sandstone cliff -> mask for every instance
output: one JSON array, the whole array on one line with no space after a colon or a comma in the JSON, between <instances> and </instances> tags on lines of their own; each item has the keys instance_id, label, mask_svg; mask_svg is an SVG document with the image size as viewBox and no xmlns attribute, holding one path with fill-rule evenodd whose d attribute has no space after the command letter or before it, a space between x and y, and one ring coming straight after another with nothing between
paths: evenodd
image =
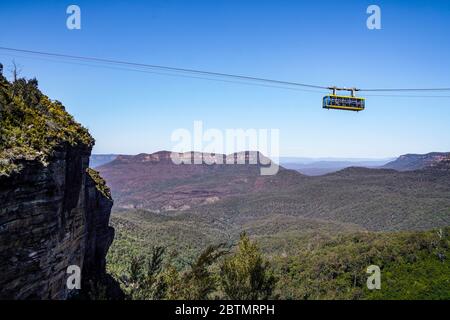
<instances>
[{"instance_id":1,"label":"sandstone cliff","mask_svg":"<svg viewBox=\"0 0 450 320\"><path fill-rule=\"evenodd\" d=\"M82 289L86 290L92 283L108 279L105 270L105 259L107 251L114 238L114 230L109 225L110 211L113 203L108 189L95 171L89 169L89 158L94 141L83 127L76 123L60 103L51 101L37 89L37 82L19 81L13 85L1 77L0 82L0 264L0 299L66 299L78 294L78 290L69 290L66 285L68 276L67 267L74 264L82 269Z\"/></svg>"}]
</instances>

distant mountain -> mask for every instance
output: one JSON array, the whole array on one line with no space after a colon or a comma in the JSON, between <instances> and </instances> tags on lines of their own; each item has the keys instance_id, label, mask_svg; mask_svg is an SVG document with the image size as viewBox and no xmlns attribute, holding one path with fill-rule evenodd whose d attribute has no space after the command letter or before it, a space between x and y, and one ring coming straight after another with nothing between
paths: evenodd
<instances>
[{"instance_id":1,"label":"distant mountain","mask_svg":"<svg viewBox=\"0 0 450 320\"><path fill-rule=\"evenodd\" d=\"M399 158L383 166L383 168L389 169L393 169L399 171L410 171L423 169L427 168L440 167L445 166L450 160L450 153L446 153L432 152L434 153L422 154L409 154L400 156Z\"/></svg>"},{"instance_id":2,"label":"distant mountain","mask_svg":"<svg viewBox=\"0 0 450 320\"><path fill-rule=\"evenodd\" d=\"M280 164L285 168L295 170L303 174L311 176L323 175L341 170L350 167L359 167L374 168L382 166L395 159L392 158L383 159L357 158L320 158L280 157ZM93 154L90 158L90 167L95 168L113 161L120 155L117 154ZM122 159L134 157L131 154L126 156L122 156Z\"/></svg>"},{"instance_id":3,"label":"distant mountain","mask_svg":"<svg viewBox=\"0 0 450 320\"><path fill-rule=\"evenodd\" d=\"M254 192L289 185L292 180L301 179L303 176L297 172L288 170L281 167L278 176L261 176L261 162L270 161L259 153L248 152L242 152L231 155L236 163L243 163L234 165L224 164L176 164L171 160L171 151L162 151L151 154L141 154L134 156L118 156L115 160L97 168L105 178L112 191L116 206L126 208L142 208L155 211L185 210L198 205L213 203L228 197L250 192ZM205 161L209 160L209 156L198 153L187 153L182 156L187 159L196 156ZM217 155L224 160L226 155ZM251 161L255 157L260 161Z\"/></svg>"},{"instance_id":4,"label":"distant mountain","mask_svg":"<svg viewBox=\"0 0 450 320\"><path fill-rule=\"evenodd\" d=\"M91 168L95 168L107 163L108 163L114 160L119 156L115 154L92 154L90 157L90 166Z\"/></svg>"},{"instance_id":5,"label":"distant mountain","mask_svg":"<svg viewBox=\"0 0 450 320\"><path fill-rule=\"evenodd\" d=\"M334 157L321 157L317 158L309 157L280 157L280 163L296 163L309 164L321 162L331 163L335 162L340 163L367 163L376 162L387 163L396 159L394 157L382 158L356 158Z\"/></svg>"}]
</instances>

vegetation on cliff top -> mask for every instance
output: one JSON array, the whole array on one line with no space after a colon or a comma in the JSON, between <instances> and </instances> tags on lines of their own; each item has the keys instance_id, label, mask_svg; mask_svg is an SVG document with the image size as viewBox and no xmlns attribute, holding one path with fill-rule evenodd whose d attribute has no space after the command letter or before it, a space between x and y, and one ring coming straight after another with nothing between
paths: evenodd
<instances>
[{"instance_id":1,"label":"vegetation on cliff top","mask_svg":"<svg viewBox=\"0 0 450 320\"><path fill-rule=\"evenodd\" d=\"M95 183L97 190L104 196L109 199L112 199L110 188L107 185L104 179L100 176L99 172L90 168L89 167L86 171L87 173Z\"/></svg>"},{"instance_id":2,"label":"vegetation on cliff top","mask_svg":"<svg viewBox=\"0 0 450 320\"><path fill-rule=\"evenodd\" d=\"M0 175L7 175L21 170L18 160L38 160L45 165L53 153L56 147L66 144L73 146L79 145L89 148L94 144L94 140L85 128L75 121L60 102L51 100L38 89L38 83L36 79L29 80L19 79L11 83L0 75Z\"/></svg>"}]
</instances>

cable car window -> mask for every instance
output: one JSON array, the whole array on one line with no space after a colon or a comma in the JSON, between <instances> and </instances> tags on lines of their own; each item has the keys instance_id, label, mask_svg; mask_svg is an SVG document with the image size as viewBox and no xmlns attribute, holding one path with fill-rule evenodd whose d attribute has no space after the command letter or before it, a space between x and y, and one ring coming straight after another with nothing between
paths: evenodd
<instances>
[{"instance_id":1,"label":"cable car window","mask_svg":"<svg viewBox=\"0 0 450 320\"><path fill-rule=\"evenodd\" d=\"M344 96L328 95L323 98L323 108L330 109L348 110L353 111L360 111L364 110L365 106L364 99L352 96Z\"/></svg>"}]
</instances>

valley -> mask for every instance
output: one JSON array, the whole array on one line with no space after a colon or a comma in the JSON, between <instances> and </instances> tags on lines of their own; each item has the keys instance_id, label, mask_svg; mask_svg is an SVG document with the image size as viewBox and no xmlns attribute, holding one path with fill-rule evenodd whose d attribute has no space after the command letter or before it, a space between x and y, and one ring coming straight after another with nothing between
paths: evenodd
<instances>
[{"instance_id":1,"label":"valley","mask_svg":"<svg viewBox=\"0 0 450 320\"><path fill-rule=\"evenodd\" d=\"M120 157L98 169L111 188L116 210L135 209L164 215L210 219L233 226L239 226L266 217L284 217L280 219L292 219L297 218L343 224L351 224L370 231L422 230L450 225L450 171L446 167L430 166L421 170L400 172L392 169L373 169L353 167L323 176L313 177L304 176L296 171L282 168L276 176L260 176L257 165L174 165L169 158L169 152L158 153L158 159L151 162L142 160L145 155Z\"/></svg>"},{"instance_id":2,"label":"valley","mask_svg":"<svg viewBox=\"0 0 450 320\"><path fill-rule=\"evenodd\" d=\"M405 290L406 265L398 267L389 263L388 256L393 255L401 262L407 255L419 255L431 272L443 272L449 266L447 261L442 265L435 250L445 252L446 241L438 250L430 239L431 251L409 247L406 237L435 237L441 229L446 237L450 220L450 167L445 159L414 171L352 167L322 176L305 176L294 170L282 168L276 176L259 176L258 165L174 165L168 158L167 151L154 154L122 157L97 168L110 186L116 202L110 222L116 231L116 237L108 255L108 271L117 277L128 273L128 267L136 256L151 256L155 247L164 247L173 258L174 265L180 270L187 270L207 246L223 244L233 249L243 232L255 241L275 269L285 289L277 288L279 297L301 299L371 298L396 297L395 290ZM362 254L368 262L375 260L386 268L395 268L405 282L400 284L392 277L390 284L392 290L381 296L364 290L365 262L358 257ZM314 264L350 263L349 268L341 270L346 294L340 292L341 285L326 274L314 275L302 267L297 274L284 272L284 268L298 268L299 263L315 268ZM321 292L305 284L318 276L328 279L316 284L325 287ZM352 281L358 284L357 288L347 289ZM351 239L365 239L355 244ZM352 279L348 272L356 274L356 278ZM449 295L448 289L442 294ZM312 279L304 279L309 275Z\"/></svg>"}]
</instances>

